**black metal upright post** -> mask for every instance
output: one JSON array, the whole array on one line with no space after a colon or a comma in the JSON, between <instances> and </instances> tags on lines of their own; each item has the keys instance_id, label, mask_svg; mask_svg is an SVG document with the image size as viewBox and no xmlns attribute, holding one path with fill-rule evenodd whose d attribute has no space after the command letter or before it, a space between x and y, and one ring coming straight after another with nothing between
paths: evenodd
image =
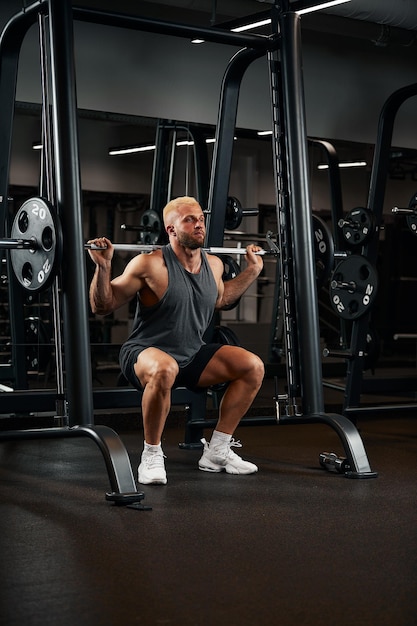
<instances>
[{"instance_id":1,"label":"black metal upright post","mask_svg":"<svg viewBox=\"0 0 417 626\"><path fill-rule=\"evenodd\" d=\"M233 147L238 104L241 82L244 74L251 63L262 55L265 51L245 48L240 50L232 57L226 69L222 82L216 132L216 139L214 148L208 201L207 236L206 245L211 246L222 246L224 238L225 220L233 152Z\"/></svg>"},{"instance_id":2,"label":"black metal upright post","mask_svg":"<svg viewBox=\"0 0 417 626\"><path fill-rule=\"evenodd\" d=\"M82 222L82 203L78 139L75 67L73 45L73 24L71 3L67 0L49 0L49 15L51 50L54 146L56 163L56 198L58 211L62 221L64 236L64 256L62 278L64 313L64 336L67 392L70 426L93 424L93 402L90 345L88 318L87 284Z\"/></svg>"},{"instance_id":3,"label":"black metal upright post","mask_svg":"<svg viewBox=\"0 0 417 626\"><path fill-rule=\"evenodd\" d=\"M284 116L287 139L290 213L294 259L294 281L299 339L300 378L304 413L316 414L324 412L324 402L322 382L322 368L320 352L320 337L317 290L316 286L312 218L312 205L309 184L306 123L305 118L302 67L300 18L296 13L288 12L281 15L279 20L281 33L281 66L283 86Z\"/></svg>"}]
</instances>

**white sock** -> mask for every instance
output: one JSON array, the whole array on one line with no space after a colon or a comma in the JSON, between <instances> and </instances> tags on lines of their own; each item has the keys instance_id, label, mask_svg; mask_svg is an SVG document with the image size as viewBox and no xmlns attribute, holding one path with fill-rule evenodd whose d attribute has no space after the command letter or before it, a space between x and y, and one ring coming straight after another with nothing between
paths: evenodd
<instances>
[{"instance_id":1,"label":"white sock","mask_svg":"<svg viewBox=\"0 0 417 626\"><path fill-rule=\"evenodd\" d=\"M224 433L220 431L214 430L209 445L214 447L221 448L226 448L230 442L232 437L232 435Z\"/></svg>"},{"instance_id":2,"label":"white sock","mask_svg":"<svg viewBox=\"0 0 417 626\"><path fill-rule=\"evenodd\" d=\"M161 442L158 444L157 445L153 444L148 444L145 440L144 443L144 450L146 450L152 452L156 452L162 449L161 446Z\"/></svg>"}]
</instances>

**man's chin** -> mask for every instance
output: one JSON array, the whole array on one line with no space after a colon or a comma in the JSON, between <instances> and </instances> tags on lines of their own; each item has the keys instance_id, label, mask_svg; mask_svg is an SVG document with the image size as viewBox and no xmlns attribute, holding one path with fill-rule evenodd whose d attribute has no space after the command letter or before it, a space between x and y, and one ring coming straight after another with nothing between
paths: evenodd
<instances>
[{"instance_id":1,"label":"man's chin","mask_svg":"<svg viewBox=\"0 0 417 626\"><path fill-rule=\"evenodd\" d=\"M193 238L179 239L179 243L185 247L191 250L195 250L203 247L204 243L204 239L203 236L200 240Z\"/></svg>"}]
</instances>

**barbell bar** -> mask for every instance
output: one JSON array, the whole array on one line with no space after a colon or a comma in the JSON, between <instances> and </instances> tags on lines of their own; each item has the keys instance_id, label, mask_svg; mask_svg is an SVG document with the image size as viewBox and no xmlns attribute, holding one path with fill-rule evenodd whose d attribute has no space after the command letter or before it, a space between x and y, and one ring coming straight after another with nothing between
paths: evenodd
<instances>
[{"instance_id":1,"label":"barbell bar","mask_svg":"<svg viewBox=\"0 0 417 626\"><path fill-rule=\"evenodd\" d=\"M24 239L14 238L16 239L8 238L0 239L0 249L18 250L22 249L27 250L34 250L38 248L38 243L33 239Z\"/></svg>"},{"instance_id":2,"label":"barbell bar","mask_svg":"<svg viewBox=\"0 0 417 626\"><path fill-rule=\"evenodd\" d=\"M42 249L42 247L36 239L12 239L5 238L0 240L0 249L21 250L27 250L34 252ZM150 244L140 244L118 243L112 244L115 251L130 251L140 253L147 253L155 251L162 248L162 245ZM246 255L246 248L208 247L202 248L205 252L216 255L219 254L229 254ZM256 255L268 255L277 256L277 252L263 249L255 252ZM91 244L85 243L83 248L94 250L104 250L107 248Z\"/></svg>"},{"instance_id":3,"label":"barbell bar","mask_svg":"<svg viewBox=\"0 0 417 626\"><path fill-rule=\"evenodd\" d=\"M130 251L140 253L152 252L162 248L164 246L153 244L122 244L114 243L113 246L116 251ZM231 255L235 254L240 255L244 255L247 253L246 248L207 247L201 249L208 253L216 255L218 254ZM277 252L273 250L268 250L262 249L254 253L257 255L266 255L277 256ZM94 250L105 250L106 248L86 243L84 248Z\"/></svg>"}]
</instances>

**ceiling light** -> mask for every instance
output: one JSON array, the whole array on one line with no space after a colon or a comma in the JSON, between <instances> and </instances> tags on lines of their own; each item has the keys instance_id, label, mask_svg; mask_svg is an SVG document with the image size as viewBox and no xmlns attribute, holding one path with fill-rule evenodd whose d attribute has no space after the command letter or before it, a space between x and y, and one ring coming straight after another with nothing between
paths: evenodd
<instances>
[{"instance_id":1,"label":"ceiling light","mask_svg":"<svg viewBox=\"0 0 417 626\"><path fill-rule=\"evenodd\" d=\"M143 146L135 146L116 148L111 148L108 153L110 156L130 154L134 153L145 152L155 150L156 146L154 145L147 145Z\"/></svg>"},{"instance_id":2,"label":"ceiling light","mask_svg":"<svg viewBox=\"0 0 417 626\"><path fill-rule=\"evenodd\" d=\"M267 136L272 135L272 130L265 130L263 131L257 131L257 135L260 136Z\"/></svg>"},{"instance_id":3,"label":"ceiling light","mask_svg":"<svg viewBox=\"0 0 417 626\"><path fill-rule=\"evenodd\" d=\"M268 25L271 23L271 19L269 18L267 19L266 19L255 22L245 25L236 27L231 29L232 32L236 32L237 33L258 28L263 26Z\"/></svg>"},{"instance_id":4,"label":"ceiling light","mask_svg":"<svg viewBox=\"0 0 417 626\"><path fill-rule=\"evenodd\" d=\"M194 44L200 44L205 43L205 40L196 38L196 39L191 40L191 43Z\"/></svg>"},{"instance_id":5,"label":"ceiling light","mask_svg":"<svg viewBox=\"0 0 417 626\"><path fill-rule=\"evenodd\" d=\"M32 148L34 150L41 150L43 147L42 142L38 141L34 142L33 141Z\"/></svg>"},{"instance_id":6,"label":"ceiling light","mask_svg":"<svg viewBox=\"0 0 417 626\"><path fill-rule=\"evenodd\" d=\"M294 11L299 15L305 14L316 11L324 9L351 1L352 0L329 0L327 1L318 3L318 4L297 10ZM256 29L267 25L271 24L271 18L267 18L260 20L244 25L232 28L231 31L238 33ZM200 40L194 41L200 43Z\"/></svg>"},{"instance_id":7,"label":"ceiling light","mask_svg":"<svg viewBox=\"0 0 417 626\"><path fill-rule=\"evenodd\" d=\"M351 161L349 162L339 162L338 166L341 168L366 167L367 163L366 161ZM329 165L327 164L319 164L316 169L323 170L329 169Z\"/></svg>"},{"instance_id":8,"label":"ceiling light","mask_svg":"<svg viewBox=\"0 0 417 626\"><path fill-rule=\"evenodd\" d=\"M299 15L310 13L319 10L321 10L334 6L348 2L352 1L350 0L330 0L328 1L319 3L319 4L311 6L307 8L296 10L296 13Z\"/></svg>"},{"instance_id":9,"label":"ceiling light","mask_svg":"<svg viewBox=\"0 0 417 626\"><path fill-rule=\"evenodd\" d=\"M135 146L121 147L114 148L110 148L108 152L109 156L117 156L130 154L137 153L154 151L157 147L154 145L144 145L140 146L139 145ZM190 140L183 140L175 142L177 147L190 146L194 146L194 141ZM207 138L205 141L207 144L216 142L215 138ZM236 140L236 137L233 139Z\"/></svg>"}]
</instances>

